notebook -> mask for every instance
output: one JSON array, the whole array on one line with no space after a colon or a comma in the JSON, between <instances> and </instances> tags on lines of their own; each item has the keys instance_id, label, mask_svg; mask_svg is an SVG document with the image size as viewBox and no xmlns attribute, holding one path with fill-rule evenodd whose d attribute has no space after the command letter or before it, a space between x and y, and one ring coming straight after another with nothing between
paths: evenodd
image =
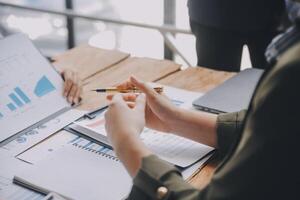
<instances>
[{"instance_id":1,"label":"notebook","mask_svg":"<svg viewBox=\"0 0 300 200\"><path fill-rule=\"evenodd\" d=\"M260 78L263 73L263 70L251 68L252 69L247 69L239 73L219 86L211 90L201 97L193 101L193 106L203 111L219 114L220 113L234 112L239 111L243 109L247 109L249 105L252 95Z\"/></svg>"},{"instance_id":2,"label":"notebook","mask_svg":"<svg viewBox=\"0 0 300 200\"><path fill-rule=\"evenodd\" d=\"M170 163L182 168L188 167L206 156L214 150L214 148L173 134L169 133L165 133L153 130L145 127L140 136L141 139L144 143L151 151L162 159ZM106 132L104 124L105 124L104 114L102 113L94 119L86 119L81 121L75 122L70 126L71 129L76 131L87 136L104 144L110 146L110 144L107 138Z\"/></svg>"},{"instance_id":3,"label":"notebook","mask_svg":"<svg viewBox=\"0 0 300 200\"><path fill-rule=\"evenodd\" d=\"M52 192L58 193L68 199L81 200L96 200L100 199L119 200L124 198L129 194L132 184L131 178L121 163L116 157L112 156L76 145L68 145L54 153L52 156L32 166L30 166L22 172L19 173L14 176L14 183L18 184L45 194Z\"/></svg>"}]
</instances>

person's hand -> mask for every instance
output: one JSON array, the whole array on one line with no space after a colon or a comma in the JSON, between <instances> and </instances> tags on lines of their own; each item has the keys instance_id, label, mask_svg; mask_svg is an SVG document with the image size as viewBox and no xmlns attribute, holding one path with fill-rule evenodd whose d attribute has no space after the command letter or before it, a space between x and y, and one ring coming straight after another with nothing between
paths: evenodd
<instances>
[{"instance_id":1,"label":"person's hand","mask_svg":"<svg viewBox=\"0 0 300 200\"><path fill-rule=\"evenodd\" d=\"M217 115L202 112L183 109L176 106L164 95L158 93L146 83L140 81L133 77L129 78L131 80L117 86L120 89L132 89L135 87L142 91L146 96L146 105L145 112L146 126L159 131L172 133L189 139L215 147L217 146L216 123L217 119ZM123 99L128 102L128 107L134 107L136 99L138 95L134 94L123 94ZM109 99L112 99L112 95L106 97Z\"/></svg>"},{"instance_id":2,"label":"person's hand","mask_svg":"<svg viewBox=\"0 0 300 200\"><path fill-rule=\"evenodd\" d=\"M108 136L108 138L112 145L118 153L118 149L125 140L129 140L137 138L142 131L145 125L145 96L142 94L136 98L136 102L134 108L130 108L127 104L122 98L121 94L116 94L113 98L105 115L105 122L106 120L105 126Z\"/></svg>"},{"instance_id":3,"label":"person's hand","mask_svg":"<svg viewBox=\"0 0 300 200\"><path fill-rule=\"evenodd\" d=\"M147 84L138 80L131 76L130 80L117 86L120 89L131 89L135 87L142 91L142 92L146 94L146 102L147 102L145 110L146 126L153 129L160 131L167 132L172 132L172 127L175 122L178 115L178 109L165 95L159 94L152 88ZM138 95L134 94L123 94L123 99L129 102L128 105L134 108L136 99ZM113 97L113 95L108 95L107 97L110 101Z\"/></svg>"},{"instance_id":4,"label":"person's hand","mask_svg":"<svg viewBox=\"0 0 300 200\"><path fill-rule=\"evenodd\" d=\"M82 92L82 82L77 73L71 70L68 69L61 72L61 76L63 77L64 81L64 86L63 95L67 100L69 103L74 104L72 103L77 104L80 102L81 98L80 96Z\"/></svg>"},{"instance_id":5,"label":"person's hand","mask_svg":"<svg viewBox=\"0 0 300 200\"><path fill-rule=\"evenodd\" d=\"M145 125L145 98L144 94L139 95L136 99L134 108L131 108L122 98L121 94L116 94L113 98L105 115L105 127L107 134L109 140L115 151L117 156L122 162L128 171L131 176L134 177L141 165L142 158L151 154L151 152L147 149L139 138L139 135L142 131Z\"/></svg>"}]
</instances>

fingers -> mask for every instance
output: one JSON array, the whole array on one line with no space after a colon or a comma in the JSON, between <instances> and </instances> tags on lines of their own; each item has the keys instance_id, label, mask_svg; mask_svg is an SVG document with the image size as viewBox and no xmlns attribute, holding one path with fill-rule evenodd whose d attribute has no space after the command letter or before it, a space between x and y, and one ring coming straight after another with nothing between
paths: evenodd
<instances>
[{"instance_id":1,"label":"fingers","mask_svg":"<svg viewBox=\"0 0 300 200\"><path fill-rule=\"evenodd\" d=\"M157 94L157 92L147 84L143 82L138 80L132 76L130 79L133 84L144 93L147 95L154 96L158 95Z\"/></svg>"},{"instance_id":2,"label":"fingers","mask_svg":"<svg viewBox=\"0 0 300 200\"><path fill-rule=\"evenodd\" d=\"M83 88L79 87L76 92L75 96L74 97L74 103L77 104L79 103L81 97L80 96L82 92L82 89Z\"/></svg>"},{"instance_id":3,"label":"fingers","mask_svg":"<svg viewBox=\"0 0 300 200\"><path fill-rule=\"evenodd\" d=\"M112 94L109 95L108 96L107 94L106 99L111 101L112 100L114 95Z\"/></svg>"},{"instance_id":4,"label":"fingers","mask_svg":"<svg viewBox=\"0 0 300 200\"><path fill-rule=\"evenodd\" d=\"M71 103L75 103L75 104L79 103L80 99L80 96L82 92L82 83L80 79L76 73L70 70L67 70L63 72L62 75L65 81L64 86L63 96L65 96L66 97L68 102Z\"/></svg>"},{"instance_id":5,"label":"fingers","mask_svg":"<svg viewBox=\"0 0 300 200\"><path fill-rule=\"evenodd\" d=\"M157 95L157 92L147 84L143 82L138 80L134 77L132 77L134 76L130 77L130 80L118 85L117 86L118 89L132 89L137 87L139 89L144 93L147 93L145 94L153 96ZM108 100L112 99L112 96L110 94L107 98Z\"/></svg>"},{"instance_id":6,"label":"fingers","mask_svg":"<svg viewBox=\"0 0 300 200\"><path fill-rule=\"evenodd\" d=\"M118 102L122 100L122 95L121 94L117 94L113 96L112 102L115 103L113 102Z\"/></svg>"},{"instance_id":7,"label":"fingers","mask_svg":"<svg viewBox=\"0 0 300 200\"><path fill-rule=\"evenodd\" d=\"M127 81L118 85L117 86L118 89L130 89L134 88L134 85L131 81Z\"/></svg>"},{"instance_id":8,"label":"fingers","mask_svg":"<svg viewBox=\"0 0 300 200\"><path fill-rule=\"evenodd\" d=\"M67 97L69 103L73 103L74 97L77 91L77 85L73 83L69 93L68 95L68 99Z\"/></svg>"},{"instance_id":9,"label":"fingers","mask_svg":"<svg viewBox=\"0 0 300 200\"><path fill-rule=\"evenodd\" d=\"M118 94L114 95L114 96L111 102L110 106L122 106L126 105L125 101L123 99L121 94Z\"/></svg>"},{"instance_id":10,"label":"fingers","mask_svg":"<svg viewBox=\"0 0 300 200\"><path fill-rule=\"evenodd\" d=\"M135 103L133 102L126 102L128 107L131 109L135 108Z\"/></svg>"},{"instance_id":11,"label":"fingers","mask_svg":"<svg viewBox=\"0 0 300 200\"><path fill-rule=\"evenodd\" d=\"M143 111L145 110L146 102L145 94L141 94L136 98L135 109L139 111Z\"/></svg>"},{"instance_id":12,"label":"fingers","mask_svg":"<svg viewBox=\"0 0 300 200\"><path fill-rule=\"evenodd\" d=\"M70 90L71 90L73 79L73 74L72 72L67 70L68 71L64 71L62 74L64 81L65 79L64 85L63 96L66 97L68 96Z\"/></svg>"},{"instance_id":13,"label":"fingers","mask_svg":"<svg viewBox=\"0 0 300 200\"><path fill-rule=\"evenodd\" d=\"M137 94L133 94L132 93L128 94L122 94L123 100L125 101L129 101L134 102L136 100L137 96ZM107 95L107 97L106 97L108 100L112 100L114 95L112 93L111 95Z\"/></svg>"},{"instance_id":14,"label":"fingers","mask_svg":"<svg viewBox=\"0 0 300 200\"><path fill-rule=\"evenodd\" d=\"M137 94L118 94L118 96L121 96L123 100L127 105L128 107L132 109L135 108L137 98L138 98ZM112 101L111 104L113 101L115 95L108 95L107 98L108 100ZM119 98L120 97L116 97L115 101L120 101L119 100ZM117 103L115 102L113 102L115 103ZM118 103L120 102L117 102Z\"/></svg>"}]
</instances>

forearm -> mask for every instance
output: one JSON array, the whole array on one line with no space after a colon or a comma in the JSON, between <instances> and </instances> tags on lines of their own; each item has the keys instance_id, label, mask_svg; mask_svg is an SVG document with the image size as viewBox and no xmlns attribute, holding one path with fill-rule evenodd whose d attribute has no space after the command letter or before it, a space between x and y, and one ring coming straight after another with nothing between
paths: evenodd
<instances>
[{"instance_id":1,"label":"forearm","mask_svg":"<svg viewBox=\"0 0 300 200\"><path fill-rule=\"evenodd\" d=\"M146 157L152 154L144 145L138 138L130 137L128 137L122 141L122 144L118 145L115 147L115 151L118 157L124 165L127 170L131 176L131 177L135 177L137 173L141 166L141 164L143 157Z\"/></svg>"},{"instance_id":2,"label":"forearm","mask_svg":"<svg viewBox=\"0 0 300 200\"><path fill-rule=\"evenodd\" d=\"M183 137L214 147L217 147L217 134L216 130L217 124L217 115L212 114L203 112L188 110L182 109L178 109L176 112L176 116L174 120L170 122L171 132Z\"/></svg>"}]
</instances>

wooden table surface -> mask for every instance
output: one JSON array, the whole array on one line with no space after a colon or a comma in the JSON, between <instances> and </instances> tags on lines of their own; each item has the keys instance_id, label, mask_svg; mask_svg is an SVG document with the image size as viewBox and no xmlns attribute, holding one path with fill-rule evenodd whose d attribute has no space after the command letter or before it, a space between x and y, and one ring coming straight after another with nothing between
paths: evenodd
<instances>
[{"instance_id":1,"label":"wooden table surface","mask_svg":"<svg viewBox=\"0 0 300 200\"><path fill-rule=\"evenodd\" d=\"M182 71L180 65L168 60L160 60L145 58L130 57L128 53L121 52L116 50L106 50L92 47L87 45L82 45L53 58L54 62L54 66L60 70L68 68L75 69L80 75L84 82L83 102L79 109L89 110L93 110L108 103L105 98L105 95L100 95L89 91L92 89L99 87L107 87L114 86L126 80L132 75L133 75L142 80L149 82L157 82L166 85L197 92L206 92L223 82L234 75L234 73L225 72L212 70L200 67L190 67ZM193 186L199 189L203 188L210 180L215 168L219 163L218 159L214 158L209 161L207 165L197 172L189 181Z\"/></svg>"}]
</instances>

